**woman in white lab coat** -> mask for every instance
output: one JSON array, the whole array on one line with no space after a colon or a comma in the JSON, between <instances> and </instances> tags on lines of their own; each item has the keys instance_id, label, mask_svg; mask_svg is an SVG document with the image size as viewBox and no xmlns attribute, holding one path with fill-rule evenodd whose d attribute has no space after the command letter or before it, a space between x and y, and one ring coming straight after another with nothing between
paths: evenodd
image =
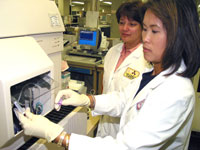
<instances>
[{"instance_id":1,"label":"woman in white lab coat","mask_svg":"<svg viewBox=\"0 0 200 150\"><path fill-rule=\"evenodd\" d=\"M123 43L120 43L114 46L110 49L105 57L104 62L103 88L103 94L115 91L120 91L131 83L131 84L141 76L145 69L149 64L144 58L143 54L142 39L142 22L144 13L144 9L142 9L143 3L140 1L136 1L132 2L128 2L121 4L116 13L118 24L120 36ZM119 128L120 117L112 117L107 115L103 115L100 119L97 132L97 136L104 137L109 135L115 138ZM134 87L138 88L139 84ZM130 92L131 97L133 97L132 93ZM135 72L135 75L132 73Z\"/></svg>"},{"instance_id":2,"label":"woman in white lab coat","mask_svg":"<svg viewBox=\"0 0 200 150\"><path fill-rule=\"evenodd\" d=\"M138 91L134 88L130 89L129 87L123 92L113 92L108 94L93 96L80 95L70 90L59 91L54 103L58 103L61 96L65 95L67 98L62 101L62 105L90 106L95 113L106 114L113 116L121 116L119 132L115 138L109 136L102 138L98 137L92 138L86 136L74 134L68 134L64 132L62 127L51 122L43 116L34 115L27 110L25 118L21 113L19 115L25 134L41 137L59 144L68 148L68 145L70 150L83 149L91 150L96 149L139 150L155 150L159 149L166 150L186 150L188 146L191 131L191 127L194 111L195 96L193 86L190 78L196 74L199 67L200 51L199 37L200 33L199 29L198 14L194 0L149 0L145 6L147 8L143 22L143 33L142 31L144 54L145 59L153 63L154 68L148 71L142 75L142 80ZM132 92L135 97L127 100L125 94L127 91ZM42 123L44 126L38 126Z\"/></svg>"}]
</instances>

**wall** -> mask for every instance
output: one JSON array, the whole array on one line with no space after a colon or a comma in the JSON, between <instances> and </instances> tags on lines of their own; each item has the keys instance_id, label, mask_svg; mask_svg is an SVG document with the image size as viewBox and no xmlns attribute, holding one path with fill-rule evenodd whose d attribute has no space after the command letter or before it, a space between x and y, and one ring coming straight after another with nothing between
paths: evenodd
<instances>
[{"instance_id":1,"label":"wall","mask_svg":"<svg viewBox=\"0 0 200 150\"><path fill-rule=\"evenodd\" d=\"M96 4L95 10L96 9L100 11L100 16L103 13L107 13L111 14L111 38L119 38L118 24L116 18L115 14L117 10L121 3L128 1L133 1L131 0L109 0L112 1L112 5L100 5L98 1ZM62 16L66 16L69 15L69 4L71 0L55 0L58 6ZM88 11L94 9L93 7L92 9L93 4L95 0L84 0L85 4L84 6L83 5L71 7L71 10L74 11L82 11L82 6L83 8L84 7L84 11ZM143 0L141 1L145 1L147 0ZM101 11L104 10L104 12Z\"/></svg>"}]
</instances>

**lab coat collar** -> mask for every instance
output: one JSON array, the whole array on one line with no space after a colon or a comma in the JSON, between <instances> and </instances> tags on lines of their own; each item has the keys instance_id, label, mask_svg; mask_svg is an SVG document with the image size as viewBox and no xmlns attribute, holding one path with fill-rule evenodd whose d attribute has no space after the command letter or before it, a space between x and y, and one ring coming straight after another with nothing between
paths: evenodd
<instances>
[{"instance_id":1,"label":"lab coat collar","mask_svg":"<svg viewBox=\"0 0 200 150\"><path fill-rule=\"evenodd\" d=\"M128 56L126 57L129 58L129 56L132 57L139 58L143 53L143 44L141 44ZM126 59L125 58L125 60L126 60Z\"/></svg>"},{"instance_id":2,"label":"lab coat collar","mask_svg":"<svg viewBox=\"0 0 200 150\"><path fill-rule=\"evenodd\" d=\"M141 57L142 54L143 56L143 45L142 44L136 49L128 56L127 57L122 63L116 71L120 70L121 68L129 64L130 62L129 58L130 59L134 58L137 59Z\"/></svg>"},{"instance_id":3,"label":"lab coat collar","mask_svg":"<svg viewBox=\"0 0 200 150\"><path fill-rule=\"evenodd\" d=\"M168 76L164 76L171 72L172 69L174 68L171 67L170 68L164 71L163 71L159 74L146 85L136 96L132 102L131 106L132 105L133 105L139 102L140 101L145 100L146 98L152 90L153 90L164 82L166 78L170 77L172 75ZM184 60L183 62L182 60L181 65L178 70L174 73L172 74L175 74L183 72L186 68L185 63L184 65ZM149 72L153 70L154 69L146 69L149 70L145 72Z\"/></svg>"},{"instance_id":4,"label":"lab coat collar","mask_svg":"<svg viewBox=\"0 0 200 150\"><path fill-rule=\"evenodd\" d=\"M116 57L112 57L112 61L110 62L113 64L108 65L112 68L110 68L112 73L114 73L115 67L112 66L116 66L118 61L120 57L121 52L123 47L123 45L124 44L120 43L116 50L117 51L114 51L113 55ZM120 46L120 44L121 44L121 45Z\"/></svg>"},{"instance_id":5,"label":"lab coat collar","mask_svg":"<svg viewBox=\"0 0 200 150\"><path fill-rule=\"evenodd\" d=\"M173 67L172 67L168 68L169 69L163 71L155 77L155 80L154 78L151 82L150 80L151 86L152 89L156 88L159 84L163 82L164 79L168 77L169 76L165 76L168 74L172 71ZM174 73L172 74L177 74L183 72L186 68L184 61L182 59L181 64L178 70ZM153 68L146 68L145 73L153 71Z\"/></svg>"},{"instance_id":6,"label":"lab coat collar","mask_svg":"<svg viewBox=\"0 0 200 150\"><path fill-rule=\"evenodd\" d=\"M110 70L110 74L108 79L106 83L104 83L104 87L103 90L107 89L111 82L112 77L115 69L116 68L112 66L116 66L120 56L121 50L122 52L123 43L120 43L111 48L112 50L112 54L109 58L113 60L109 62L111 63L108 65L107 64L107 69ZM108 52L109 54L109 51ZM105 77L105 74L104 75Z\"/></svg>"},{"instance_id":7,"label":"lab coat collar","mask_svg":"<svg viewBox=\"0 0 200 150\"><path fill-rule=\"evenodd\" d=\"M114 47L118 46L117 47L116 52L117 53L120 55L123 48L124 43L123 45L123 43L120 43L115 46Z\"/></svg>"},{"instance_id":8,"label":"lab coat collar","mask_svg":"<svg viewBox=\"0 0 200 150\"><path fill-rule=\"evenodd\" d=\"M157 87L159 85L168 77L170 76L165 76L168 74L172 71L173 67L171 67L169 68L168 69L161 72L161 73L156 76L158 77L155 77L155 81L153 78L152 83L151 89L152 88L153 89ZM182 59L181 64L178 70L174 73L172 74L177 74L183 72L186 68L184 61Z\"/></svg>"},{"instance_id":9,"label":"lab coat collar","mask_svg":"<svg viewBox=\"0 0 200 150\"><path fill-rule=\"evenodd\" d=\"M127 50L129 52L132 53L132 52L135 52L133 53L133 56L135 56L135 57L140 57L141 56L141 51L143 51L143 44L142 43L138 43L138 45L128 50ZM125 48L125 44L123 44L122 50L120 54L120 56L123 50L127 49ZM141 49L139 50L139 49ZM141 50L142 49L142 50Z\"/></svg>"},{"instance_id":10,"label":"lab coat collar","mask_svg":"<svg viewBox=\"0 0 200 150\"><path fill-rule=\"evenodd\" d=\"M134 50L133 56L137 58L138 58L142 55L140 54L143 54L143 44L140 44L138 48Z\"/></svg>"}]
</instances>

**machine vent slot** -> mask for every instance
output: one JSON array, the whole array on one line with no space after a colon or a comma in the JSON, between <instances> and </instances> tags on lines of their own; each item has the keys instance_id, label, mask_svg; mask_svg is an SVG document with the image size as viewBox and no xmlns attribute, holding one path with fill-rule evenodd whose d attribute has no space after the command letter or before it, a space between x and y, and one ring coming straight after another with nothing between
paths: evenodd
<instances>
[{"instance_id":1,"label":"machine vent slot","mask_svg":"<svg viewBox=\"0 0 200 150\"><path fill-rule=\"evenodd\" d=\"M61 107L60 111L56 111L55 109L53 110L44 117L48 118L51 121L55 123L58 123L65 117L75 109L75 107L73 106L61 106ZM33 137L31 139L27 141L27 142L17 149L18 150L26 150L32 146L39 138Z\"/></svg>"}]
</instances>

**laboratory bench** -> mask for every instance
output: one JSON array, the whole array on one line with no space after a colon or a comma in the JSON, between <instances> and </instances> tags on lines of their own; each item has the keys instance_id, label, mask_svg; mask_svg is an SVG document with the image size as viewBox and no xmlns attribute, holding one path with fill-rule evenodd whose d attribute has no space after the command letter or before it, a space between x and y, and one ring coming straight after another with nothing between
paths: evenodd
<instances>
[{"instance_id":1,"label":"laboratory bench","mask_svg":"<svg viewBox=\"0 0 200 150\"><path fill-rule=\"evenodd\" d=\"M80 76L86 75L90 75L92 78L92 85L91 89L88 89L87 92L89 94L101 94L102 85L102 81L103 67L101 58L100 60L96 58L82 56L66 55L65 54L64 59L68 64L69 68L68 71L73 73L74 72L80 74ZM71 78L73 78L72 75Z\"/></svg>"},{"instance_id":2,"label":"laboratory bench","mask_svg":"<svg viewBox=\"0 0 200 150\"><path fill-rule=\"evenodd\" d=\"M104 66L102 62L101 64L99 64L96 66L97 70L98 79L97 83L98 81L98 94L101 94L103 90L103 80Z\"/></svg>"},{"instance_id":3,"label":"laboratory bench","mask_svg":"<svg viewBox=\"0 0 200 150\"><path fill-rule=\"evenodd\" d=\"M87 136L94 137L96 136L96 133L99 121L100 117L101 116L92 116L90 111L89 114L87 122Z\"/></svg>"}]
</instances>

